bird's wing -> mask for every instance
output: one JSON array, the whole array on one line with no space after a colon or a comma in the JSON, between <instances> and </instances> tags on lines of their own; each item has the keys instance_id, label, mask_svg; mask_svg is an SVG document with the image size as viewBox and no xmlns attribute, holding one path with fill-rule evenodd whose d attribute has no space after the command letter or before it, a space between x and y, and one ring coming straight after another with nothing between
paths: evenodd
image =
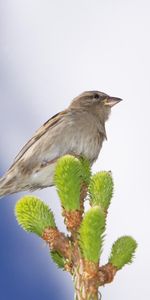
<instances>
[{"instance_id":1,"label":"bird's wing","mask_svg":"<svg viewBox=\"0 0 150 300\"><path fill-rule=\"evenodd\" d=\"M52 128L57 125L61 122L65 114L66 116L67 112L65 109L64 111L60 112L53 116L47 121L37 130L32 138L28 141L15 158L13 165L11 167L20 159L29 148L45 134L49 128Z\"/></svg>"}]
</instances>

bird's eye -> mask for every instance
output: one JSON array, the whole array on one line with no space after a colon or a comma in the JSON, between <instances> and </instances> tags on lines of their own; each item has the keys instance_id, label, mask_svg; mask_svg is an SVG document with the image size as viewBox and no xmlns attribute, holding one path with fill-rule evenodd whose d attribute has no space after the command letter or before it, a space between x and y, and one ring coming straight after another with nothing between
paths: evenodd
<instances>
[{"instance_id":1,"label":"bird's eye","mask_svg":"<svg viewBox=\"0 0 150 300\"><path fill-rule=\"evenodd\" d=\"M98 100L99 98L99 94L95 93L97 94L94 94L94 99Z\"/></svg>"}]
</instances>

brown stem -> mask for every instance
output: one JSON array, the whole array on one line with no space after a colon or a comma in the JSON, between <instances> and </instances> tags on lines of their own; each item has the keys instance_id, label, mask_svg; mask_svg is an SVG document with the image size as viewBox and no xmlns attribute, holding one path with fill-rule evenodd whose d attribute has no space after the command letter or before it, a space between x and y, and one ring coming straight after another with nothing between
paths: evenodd
<instances>
[{"instance_id":1,"label":"brown stem","mask_svg":"<svg viewBox=\"0 0 150 300\"><path fill-rule=\"evenodd\" d=\"M75 286L76 298L79 300L98 300L98 265L91 262L85 262L81 260L80 259L79 264L75 269L74 274L75 282Z\"/></svg>"},{"instance_id":2,"label":"brown stem","mask_svg":"<svg viewBox=\"0 0 150 300\"><path fill-rule=\"evenodd\" d=\"M62 214L64 218L64 221L68 231L70 231L72 234L73 239L75 237L77 233L83 218L84 208L84 199L85 199L87 195L87 191L88 189L87 185L83 184L81 188L80 197L80 210L70 211L63 210Z\"/></svg>"},{"instance_id":3,"label":"brown stem","mask_svg":"<svg viewBox=\"0 0 150 300\"><path fill-rule=\"evenodd\" d=\"M69 239L63 233L59 232L57 228L48 228L46 229L45 229L42 236L43 240L45 240L48 244L51 250L56 251L62 255L65 258L69 260L71 259L71 245Z\"/></svg>"},{"instance_id":4,"label":"brown stem","mask_svg":"<svg viewBox=\"0 0 150 300\"><path fill-rule=\"evenodd\" d=\"M83 214L84 210L84 201L87 195L88 187L86 184L83 184L81 189L80 196L80 209L82 212Z\"/></svg>"},{"instance_id":5,"label":"brown stem","mask_svg":"<svg viewBox=\"0 0 150 300\"><path fill-rule=\"evenodd\" d=\"M72 270L74 283L75 289L76 300L97 300L98 298L98 274L99 268L98 264L97 264L90 262L85 261L82 256L81 253L78 243L78 239L77 239L73 242L72 263Z\"/></svg>"},{"instance_id":6,"label":"brown stem","mask_svg":"<svg viewBox=\"0 0 150 300\"><path fill-rule=\"evenodd\" d=\"M99 286L105 285L106 284L112 282L117 271L117 268L113 266L113 265L109 263L101 267L98 267L98 265L94 263L86 261L82 261L81 257L77 265L74 269L74 277L76 296L77 300L97 300L99 299L98 290Z\"/></svg>"},{"instance_id":7,"label":"brown stem","mask_svg":"<svg viewBox=\"0 0 150 300\"><path fill-rule=\"evenodd\" d=\"M110 263L107 263L106 265L99 267L98 278L99 276L99 286L101 286L107 283L108 283L112 282L117 271L117 268Z\"/></svg>"},{"instance_id":8,"label":"brown stem","mask_svg":"<svg viewBox=\"0 0 150 300\"><path fill-rule=\"evenodd\" d=\"M77 231L80 226L82 219L82 212L80 210L70 211L69 212L64 210L62 214L64 217L64 221L66 225L68 232L69 230L72 234L76 232L77 232Z\"/></svg>"}]
</instances>

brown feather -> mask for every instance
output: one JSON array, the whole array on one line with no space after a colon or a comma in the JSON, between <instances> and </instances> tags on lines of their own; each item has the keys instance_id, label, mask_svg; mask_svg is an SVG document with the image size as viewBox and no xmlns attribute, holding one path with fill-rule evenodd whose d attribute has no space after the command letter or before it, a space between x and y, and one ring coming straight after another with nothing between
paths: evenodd
<instances>
[{"instance_id":1,"label":"brown feather","mask_svg":"<svg viewBox=\"0 0 150 300\"><path fill-rule=\"evenodd\" d=\"M53 116L47 121L36 131L34 135L24 146L15 158L14 162L11 166L10 168L12 168L16 162L20 159L29 148L45 134L49 128L50 128L57 125L67 112L65 110L61 112L60 112Z\"/></svg>"}]
</instances>

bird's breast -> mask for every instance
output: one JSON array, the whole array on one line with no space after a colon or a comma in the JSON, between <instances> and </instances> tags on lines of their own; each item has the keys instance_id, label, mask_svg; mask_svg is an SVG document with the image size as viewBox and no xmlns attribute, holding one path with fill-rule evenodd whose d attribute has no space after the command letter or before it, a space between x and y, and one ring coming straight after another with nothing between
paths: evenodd
<instances>
[{"instance_id":1,"label":"bird's breast","mask_svg":"<svg viewBox=\"0 0 150 300\"><path fill-rule=\"evenodd\" d=\"M93 163L97 158L99 154L104 139L104 135L103 134L99 132L98 128L96 125L95 120L90 119L90 116L86 115L84 117L76 119L77 120L72 120L67 128L65 133L64 138L62 136L62 141L64 150L68 148L68 152L72 152L78 155L82 155L89 159Z\"/></svg>"}]
</instances>

